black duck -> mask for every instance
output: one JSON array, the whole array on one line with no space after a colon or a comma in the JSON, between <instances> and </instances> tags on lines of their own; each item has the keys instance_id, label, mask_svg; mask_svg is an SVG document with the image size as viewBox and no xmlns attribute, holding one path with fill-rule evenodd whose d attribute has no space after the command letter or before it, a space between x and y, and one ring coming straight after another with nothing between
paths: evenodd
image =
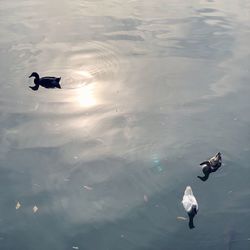
<instances>
[{"instance_id":1,"label":"black duck","mask_svg":"<svg viewBox=\"0 0 250 250\"><path fill-rule=\"evenodd\" d=\"M38 73L37 72L33 72L28 78L35 77L34 82L35 86L29 86L31 89L35 91L38 90L39 86L41 86L45 88L57 88L61 89L61 87L59 83L61 79L61 76L60 78L54 77L44 77L40 78Z\"/></svg>"}]
</instances>

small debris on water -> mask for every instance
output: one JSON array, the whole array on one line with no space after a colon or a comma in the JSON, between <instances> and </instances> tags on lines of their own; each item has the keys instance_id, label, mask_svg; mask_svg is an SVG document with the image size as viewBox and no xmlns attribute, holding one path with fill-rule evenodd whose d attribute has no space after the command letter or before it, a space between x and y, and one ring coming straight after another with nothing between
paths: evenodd
<instances>
[{"instance_id":1,"label":"small debris on water","mask_svg":"<svg viewBox=\"0 0 250 250\"><path fill-rule=\"evenodd\" d=\"M187 218L180 216L178 216L177 219L180 220L187 220Z\"/></svg>"},{"instance_id":2,"label":"small debris on water","mask_svg":"<svg viewBox=\"0 0 250 250\"><path fill-rule=\"evenodd\" d=\"M121 234L121 238L124 238L124 236L125 235Z\"/></svg>"},{"instance_id":3,"label":"small debris on water","mask_svg":"<svg viewBox=\"0 0 250 250\"><path fill-rule=\"evenodd\" d=\"M92 190L93 188L89 186L85 186L87 185L83 186L86 190Z\"/></svg>"},{"instance_id":4,"label":"small debris on water","mask_svg":"<svg viewBox=\"0 0 250 250\"><path fill-rule=\"evenodd\" d=\"M144 195L144 201L147 202L148 202L148 198L147 195Z\"/></svg>"},{"instance_id":5,"label":"small debris on water","mask_svg":"<svg viewBox=\"0 0 250 250\"><path fill-rule=\"evenodd\" d=\"M18 201L16 205L16 210L20 208L21 206L21 205Z\"/></svg>"},{"instance_id":6,"label":"small debris on water","mask_svg":"<svg viewBox=\"0 0 250 250\"><path fill-rule=\"evenodd\" d=\"M71 248L78 250L80 248L78 246L74 246Z\"/></svg>"},{"instance_id":7,"label":"small debris on water","mask_svg":"<svg viewBox=\"0 0 250 250\"><path fill-rule=\"evenodd\" d=\"M231 190L227 192L229 193L227 194L230 194L234 191Z\"/></svg>"},{"instance_id":8,"label":"small debris on water","mask_svg":"<svg viewBox=\"0 0 250 250\"><path fill-rule=\"evenodd\" d=\"M35 205L33 208L33 213L36 213L38 209L37 205L36 207Z\"/></svg>"}]
</instances>

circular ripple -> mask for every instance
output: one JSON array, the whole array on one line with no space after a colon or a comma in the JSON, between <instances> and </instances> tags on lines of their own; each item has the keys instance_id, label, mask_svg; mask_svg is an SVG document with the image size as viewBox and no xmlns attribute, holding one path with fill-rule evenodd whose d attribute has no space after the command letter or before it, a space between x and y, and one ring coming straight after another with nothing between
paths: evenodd
<instances>
[{"instance_id":1,"label":"circular ripple","mask_svg":"<svg viewBox=\"0 0 250 250\"><path fill-rule=\"evenodd\" d=\"M79 88L97 81L103 81L113 79L115 75L118 75L119 69L119 53L112 47L106 44L99 42L92 42L84 45L84 49L79 46L74 47L71 51L67 53L68 57L63 59L66 63L64 71L63 69L62 85L64 89L74 89Z\"/></svg>"}]
</instances>

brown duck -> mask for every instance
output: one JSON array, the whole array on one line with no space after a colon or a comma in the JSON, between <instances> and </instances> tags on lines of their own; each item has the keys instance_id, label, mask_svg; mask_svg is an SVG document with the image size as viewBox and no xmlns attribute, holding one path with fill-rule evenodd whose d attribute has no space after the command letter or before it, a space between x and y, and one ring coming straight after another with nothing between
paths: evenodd
<instances>
[{"instance_id":1,"label":"brown duck","mask_svg":"<svg viewBox=\"0 0 250 250\"><path fill-rule=\"evenodd\" d=\"M203 181L206 181L208 178L210 174L210 173L215 172L221 167L222 161L221 153L219 151L217 154L208 160L201 163L199 164L202 166L202 170L204 174L204 176L196 176Z\"/></svg>"}]
</instances>

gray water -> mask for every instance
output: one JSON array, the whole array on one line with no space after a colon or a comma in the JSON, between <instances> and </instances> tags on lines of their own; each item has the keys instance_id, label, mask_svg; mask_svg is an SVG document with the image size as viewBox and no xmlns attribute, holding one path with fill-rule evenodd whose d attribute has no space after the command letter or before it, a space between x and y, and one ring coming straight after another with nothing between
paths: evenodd
<instances>
[{"instance_id":1,"label":"gray water","mask_svg":"<svg viewBox=\"0 0 250 250\"><path fill-rule=\"evenodd\" d=\"M0 7L0 202L0 250L65 250L69 249L108 250L250 249L250 118L249 114L250 76L250 2L246 0L233 1L127 0L70 0L0 0ZM187 221L178 219L179 216L187 217L181 203L184 190L190 184L199 204L199 211L194 220L195 229L189 230ZM35 70L42 75L61 76L62 89L40 89L36 92L28 88L34 84L28 77ZM218 152L222 152L223 166L203 184L196 176L202 173L198 164ZM36 212L32 210L34 206L38 208ZM18 201L21 206L16 208Z\"/></svg>"}]
</instances>

